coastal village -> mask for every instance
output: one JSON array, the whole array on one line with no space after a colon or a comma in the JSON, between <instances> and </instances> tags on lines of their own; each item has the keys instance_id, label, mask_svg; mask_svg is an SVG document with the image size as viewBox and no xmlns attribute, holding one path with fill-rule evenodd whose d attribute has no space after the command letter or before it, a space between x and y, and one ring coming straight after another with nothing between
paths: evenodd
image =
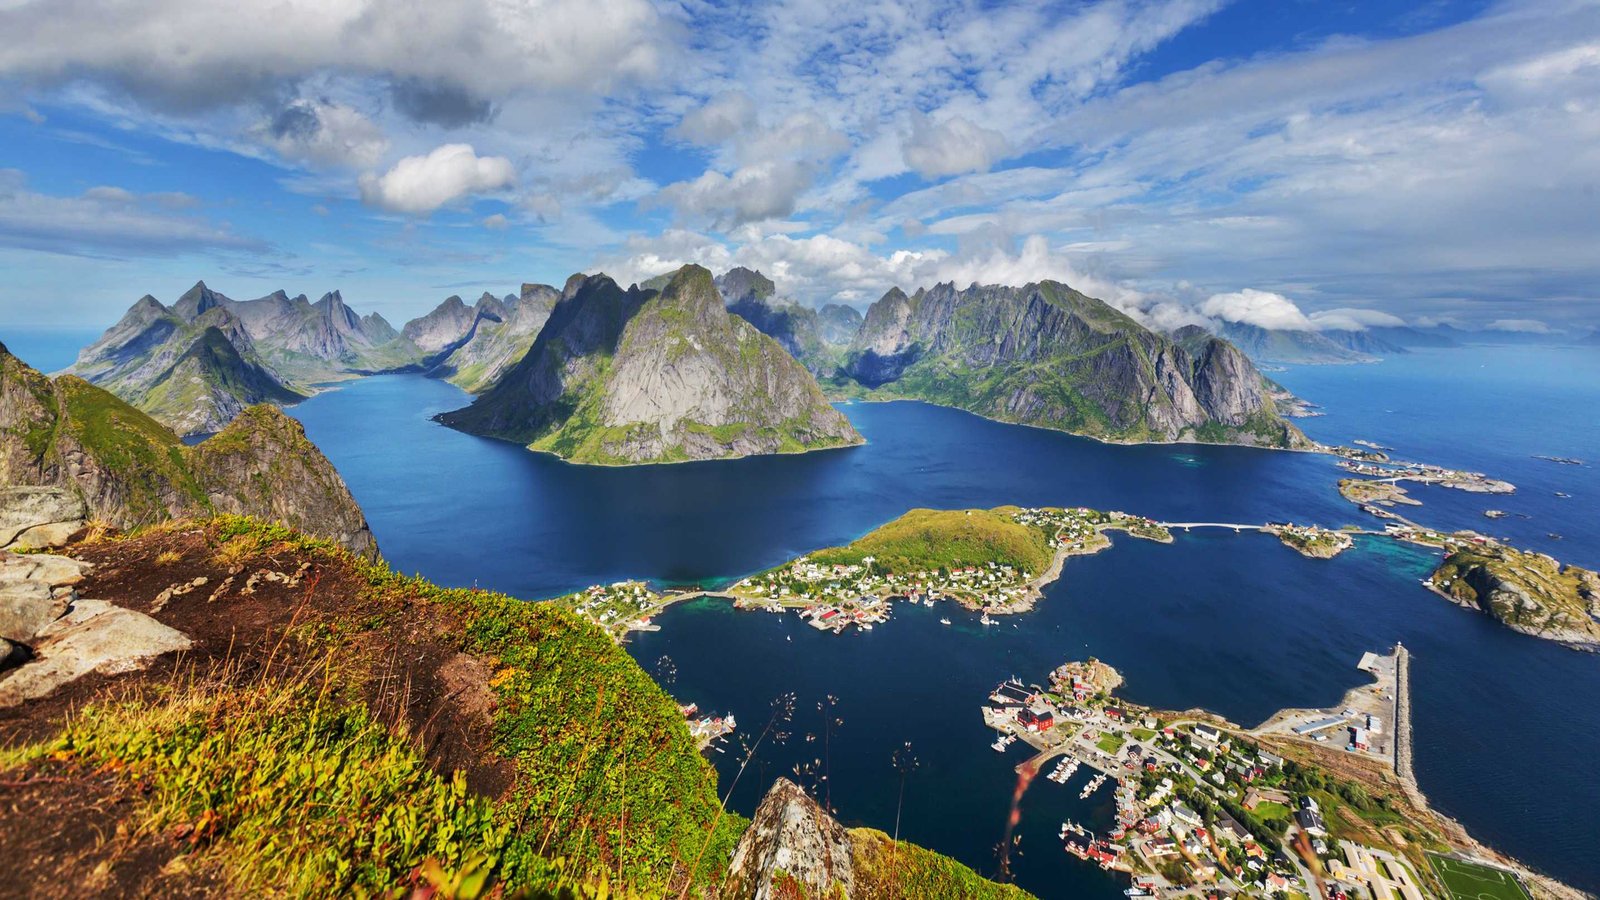
<instances>
[{"instance_id":1,"label":"coastal village","mask_svg":"<svg viewBox=\"0 0 1600 900\"><path fill-rule=\"evenodd\" d=\"M1333 771L1316 754L1341 753L1409 780L1409 718L1405 690L1405 650L1398 646L1391 655L1365 654L1358 665L1376 681L1350 692L1337 710L1286 710L1249 732L1205 714L1159 712L1119 701L1112 696L1122 678L1110 667L1094 659L1061 665L1041 687L1012 679L997 685L981 708L985 723L999 734L991 748L1002 753L1021 742L1034 754L1017 767L1026 780L1038 774L1088 800L1103 790L1111 793L1115 810L1110 822L1097 825L1067 820L1057 833L1065 853L1130 877L1130 897L1191 897L1270 896L1407 900L1453 895L1442 874L1480 873L1517 884L1508 871L1453 851L1436 835L1418 830L1391 808L1391 798ZM1314 752L1291 752L1296 744L1314 747Z\"/></svg>"},{"instance_id":2,"label":"coastal village","mask_svg":"<svg viewBox=\"0 0 1600 900\"><path fill-rule=\"evenodd\" d=\"M922 535L916 551L893 566L872 552L880 533L897 525L893 522L846 546L812 553L772 570L747 577L721 590L656 591L643 581L621 581L558 598L552 601L589 619L620 640L630 630L654 630L653 616L671 604L707 596L732 601L737 608L779 613L794 609L811 627L839 634L850 628L866 631L889 620L894 600L929 606L944 600L979 613L983 626L997 623L992 617L1029 611L1042 595L1042 588L1057 578L1067 557L1096 553L1112 546L1104 532L1121 531L1145 540L1171 542L1172 534L1166 527L1148 518L1122 512L1075 508L1007 508L996 510L920 511L942 520ZM1006 558L993 546L985 544L969 551L947 547L946 533L954 533L976 514L985 527L1010 528L999 535L1022 545L1040 564L1029 567Z\"/></svg>"}]
</instances>

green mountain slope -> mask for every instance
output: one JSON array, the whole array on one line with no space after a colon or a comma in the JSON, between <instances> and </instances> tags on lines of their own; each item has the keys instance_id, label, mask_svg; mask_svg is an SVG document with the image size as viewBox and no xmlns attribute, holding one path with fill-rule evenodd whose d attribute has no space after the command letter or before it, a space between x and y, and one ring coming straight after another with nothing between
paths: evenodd
<instances>
[{"instance_id":1,"label":"green mountain slope","mask_svg":"<svg viewBox=\"0 0 1600 900\"><path fill-rule=\"evenodd\" d=\"M268 404L247 408L221 432L194 447L185 446L173 431L111 393L75 376L63 375L51 381L0 347L0 485L62 488L81 496L92 519L123 528L150 525L174 519L232 512L259 516L335 541L362 555L375 555L376 547L363 515L332 465L306 438L300 424Z\"/></svg>"},{"instance_id":2,"label":"green mountain slope","mask_svg":"<svg viewBox=\"0 0 1600 900\"><path fill-rule=\"evenodd\" d=\"M1054 281L1018 287L974 286L962 291L947 283L909 296L895 288L872 306L848 353L844 371L850 380L880 397L904 397L957 407L999 420L1031 424L1118 441L1198 441L1284 447L1304 446L1304 436L1277 415L1266 381L1244 355L1227 342L1213 339L1189 349L1155 333L1109 305Z\"/></svg>"}]
</instances>

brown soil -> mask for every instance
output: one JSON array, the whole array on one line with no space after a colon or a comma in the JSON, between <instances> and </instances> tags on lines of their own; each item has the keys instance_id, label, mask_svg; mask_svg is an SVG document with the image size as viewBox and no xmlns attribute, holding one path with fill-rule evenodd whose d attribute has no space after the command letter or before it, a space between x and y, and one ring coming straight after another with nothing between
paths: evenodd
<instances>
[{"instance_id":1,"label":"brown soil","mask_svg":"<svg viewBox=\"0 0 1600 900\"><path fill-rule=\"evenodd\" d=\"M95 564L78 593L141 611L191 636L195 646L183 654L159 658L146 670L114 676L90 675L41 700L0 711L0 747L12 747L53 738L70 712L94 701L145 693L184 676L216 676L243 682L263 675L291 676L312 667L332 667L344 682L354 684L380 721L403 725L430 763L440 772L463 770L471 790L496 798L510 790L515 764L492 754L490 666L459 651L460 624L438 605L404 597L377 598L349 559L280 549L238 560L222 552L211 530L195 528L162 530L127 540L105 540L68 549L69 555ZM94 893L121 896L216 894L222 887L177 861L187 848L167 840L132 840L138 790L105 775L49 763L0 774L0 859L7 860L7 883L24 895L48 893L64 885L85 885ZM157 604L164 591L202 578L206 583Z\"/></svg>"}]
</instances>

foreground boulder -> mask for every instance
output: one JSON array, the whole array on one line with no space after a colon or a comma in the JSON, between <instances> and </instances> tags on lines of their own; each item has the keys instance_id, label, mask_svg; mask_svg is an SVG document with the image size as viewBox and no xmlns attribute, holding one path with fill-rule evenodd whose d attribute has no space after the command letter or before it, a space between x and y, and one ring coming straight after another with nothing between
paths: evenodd
<instances>
[{"instance_id":1,"label":"foreground boulder","mask_svg":"<svg viewBox=\"0 0 1600 900\"><path fill-rule=\"evenodd\" d=\"M85 525L87 510L81 497L65 487L0 487L0 549L45 549L61 546Z\"/></svg>"},{"instance_id":2,"label":"foreground boulder","mask_svg":"<svg viewBox=\"0 0 1600 900\"><path fill-rule=\"evenodd\" d=\"M188 637L146 615L99 600L80 598L75 588L91 567L85 563L55 555L23 555L0 552L0 709L47 696L59 688L93 672L111 674L132 671L163 654L189 648Z\"/></svg>"}]
</instances>

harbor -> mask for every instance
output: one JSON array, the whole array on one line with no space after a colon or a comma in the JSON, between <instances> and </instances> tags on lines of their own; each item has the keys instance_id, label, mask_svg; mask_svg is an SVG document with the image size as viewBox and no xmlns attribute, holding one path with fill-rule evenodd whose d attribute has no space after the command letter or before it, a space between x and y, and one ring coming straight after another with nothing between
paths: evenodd
<instances>
[{"instance_id":1,"label":"harbor","mask_svg":"<svg viewBox=\"0 0 1600 900\"><path fill-rule=\"evenodd\" d=\"M1121 676L1098 660L1066 663L1050 673L1047 685L1028 684L1014 677L995 686L981 708L984 724L998 735L991 748L1004 754L1020 742L1033 752L1015 767L1024 786L1043 773L1043 781L1065 787L1084 771L1088 780L1071 789L1082 803L1110 789L1115 805L1110 824L1093 825L1067 818L1056 834L1066 854L1131 879L1124 893L1132 897L1300 894L1310 897L1359 897L1381 887L1380 896L1418 900L1432 890L1429 865L1413 843L1391 841L1381 826L1392 813L1357 789L1340 785L1346 769L1328 754L1336 736L1344 754L1379 763L1411 791L1407 650L1398 644L1389 654L1365 652L1356 664L1374 683L1350 690L1336 708L1283 710L1254 730L1196 711L1172 713L1129 705L1112 696ZM1309 755L1291 757L1275 740L1306 745Z\"/></svg>"}]
</instances>

